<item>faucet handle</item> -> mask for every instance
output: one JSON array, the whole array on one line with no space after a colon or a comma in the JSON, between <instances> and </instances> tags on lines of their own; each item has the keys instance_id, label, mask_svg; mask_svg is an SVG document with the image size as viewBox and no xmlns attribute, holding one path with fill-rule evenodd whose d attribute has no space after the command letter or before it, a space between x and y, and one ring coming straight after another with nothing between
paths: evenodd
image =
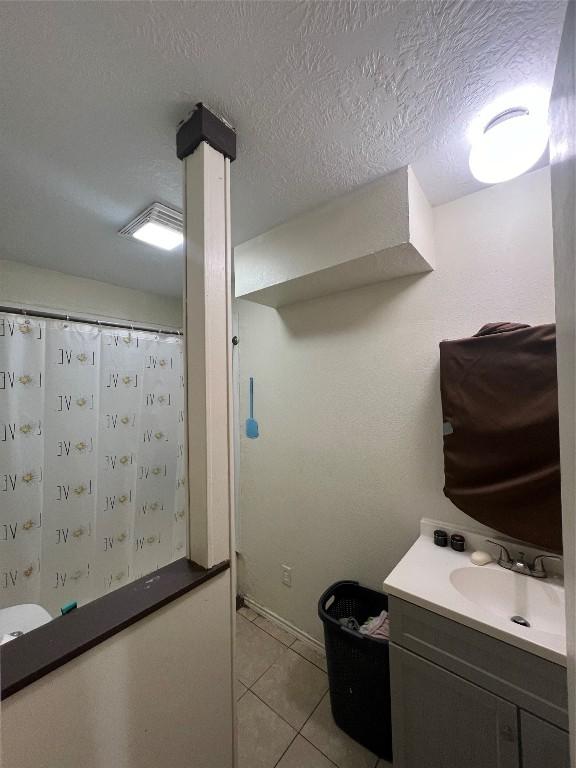
<instances>
[{"instance_id":1,"label":"faucet handle","mask_svg":"<svg viewBox=\"0 0 576 768\"><path fill-rule=\"evenodd\" d=\"M537 556L534 560L532 568L532 575L538 578L547 578L547 572L542 564L545 559L550 559L560 561L562 561L562 557L555 555L542 554Z\"/></svg>"},{"instance_id":2,"label":"faucet handle","mask_svg":"<svg viewBox=\"0 0 576 768\"><path fill-rule=\"evenodd\" d=\"M498 542L486 538L486 542L496 545L500 548L499 557L499 562L511 563L512 559L508 550L505 546Z\"/></svg>"}]
</instances>

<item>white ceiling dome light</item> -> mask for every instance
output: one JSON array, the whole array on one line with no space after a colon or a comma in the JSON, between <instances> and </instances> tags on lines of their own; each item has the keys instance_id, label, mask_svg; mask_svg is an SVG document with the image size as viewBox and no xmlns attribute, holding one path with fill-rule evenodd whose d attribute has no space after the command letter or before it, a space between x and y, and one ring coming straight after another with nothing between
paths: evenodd
<instances>
[{"instance_id":1,"label":"white ceiling dome light","mask_svg":"<svg viewBox=\"0 0 576 768\"><path fill-rule=\"evenodd\" d=\"M469 167L474 177L481 182L491 184L502 182L518 176L532 168L542 156L548 144L547 104L548 100L542 91L534 91L523 94L524 98L515 102L520 105L502 109L502 99L498 107L493 105L489 120L486 109L471 128L471 148L469 160Z\"/></svg>"}]
</instances>

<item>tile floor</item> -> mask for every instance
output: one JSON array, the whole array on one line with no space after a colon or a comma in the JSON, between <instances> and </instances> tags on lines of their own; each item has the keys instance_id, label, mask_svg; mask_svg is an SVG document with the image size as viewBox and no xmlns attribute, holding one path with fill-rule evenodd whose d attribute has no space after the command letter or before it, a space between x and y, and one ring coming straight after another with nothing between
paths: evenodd
<instances>
[{"instance_id":1,"label":"tile floor","mask_svg":"<svg viewBox=\"0 0 576 768\"><path fill-rule=\"evenodd\" d=\"M296 638L284 629L249 608L244 607L239 610L237 617L237 676L239 768L383 768L390 765L351 739L336 726L331 717L325 656L314 647Z\"/></svg>"}]
</instances>

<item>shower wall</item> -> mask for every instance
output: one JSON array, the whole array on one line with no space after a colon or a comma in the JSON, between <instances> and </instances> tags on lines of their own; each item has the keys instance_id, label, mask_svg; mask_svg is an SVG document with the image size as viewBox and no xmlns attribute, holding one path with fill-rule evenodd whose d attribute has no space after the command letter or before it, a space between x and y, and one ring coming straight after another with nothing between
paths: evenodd
<instances>
[{"instance_id":1,"label":"shower wall","mask_svg":"<svg viewBox=\"0 0 576 768\"><path fill-rule=\"evenodd\" d=\"M72 600L83 603L186 555L187 527L185 476L183 386L183 344L182 337L0 313L0 607L27 602L40 603L54 615L62 605Z\"/></svg>"}]
</instances>

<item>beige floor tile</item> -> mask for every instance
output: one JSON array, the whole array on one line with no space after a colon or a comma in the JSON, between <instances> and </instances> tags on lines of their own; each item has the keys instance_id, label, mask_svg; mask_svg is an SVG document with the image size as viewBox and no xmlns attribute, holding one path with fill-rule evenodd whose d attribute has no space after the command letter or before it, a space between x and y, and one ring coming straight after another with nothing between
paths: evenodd
<instances>
[{"instance_id":1,"label":"beige floor tile","mask_svg":"<svg viewBox=\"0 0 576 768\"><path fill-rule=\"evenodd\" d=\"M298 653L306 659L311 662L324 671L327 672L326 654L319 650L315 646L298 639L292 644L291 649Z\"/></svg>"},{"instance_id":2,"label":"beige floor tile","mask_svg":"<svg viewBox=\"0 0 576 768\"><path fill-rule=\"evenodd\" d=\"M302 730L302 735L314 745L340 768L375 768L377 761L377 756L367 750L340 730L334 722L331 714L329 696L326 695L319 706L315 711Z\"/></svg>"},{"instance_id":3,"label":"beige floor tile","mask_svg":"<svg viewBox=\"0 0 576 768\"><path fill-rule=\"evenodd\" d=\"M254 624L260 627L285 645L290 647L296 639L294 635L282 628L272 621L265 617L258 615L254 620Z\"/></svg>"},{"instance_id":4,"label":"beige floor tile","mask_svg":"<svg viewBox=\"0 0 576 768\"><path fill-rule=\"evenodd\" d=\"M236 698L237 701L241 698L244 693L248 690L246 686L239 680L236 680L235 688Z\"/></svg>"},{"instance_id":5,"label":"beige floor tile","mask_svg":"<svg viewBox=\"0 0 576 768\"><path fill-rule=\"evenodd\" d=\"M334 764L300 735L296 738L278 764L277 768L334 768Z\"/></svg>"},{"instance_id":6,"label":"beige floor tile","mask_svg":"<svg viewBox=\"0 0 576 768\"><path fill-rule=\"evenodd\" d=\"M238 703L237 709L238 725L238 768L274 768L296 734L294 730L251 692L247 691Z\"/></svg>"},{"instance_id":7,"label":"beige floor tile","mask_svg":"<svg viewBox=\"0 0 576 768\"><path fill-rule=\"evenodd\" d=\"M252 609L246 606L242 606L237 612L237 613L250 621L254 621L254 619L258 617L258 614Z\"/></svg>"},{"instance_id":8,"label":"beige floor tile","mask_svg":"<svg viewBox=\"0 0 576 768\"><path fill-rule=\"evenodd\" d=\"M327 677L324 672L288 648L256 683L252 689L261 699L299 731L322 698L328 687Z\"/></svg>"},{"instance_id":9,"label":"beige floor tile","mask_svg":"<svg viewBox=\"0 0 576 768\"><path fill-rule=\"evenodd\" d=\"M280 657L285 650L285 646L263 630L241 616L237 616L236 627L236 672L239 680L249 687Z\"/></svg>"}]
</instances>

